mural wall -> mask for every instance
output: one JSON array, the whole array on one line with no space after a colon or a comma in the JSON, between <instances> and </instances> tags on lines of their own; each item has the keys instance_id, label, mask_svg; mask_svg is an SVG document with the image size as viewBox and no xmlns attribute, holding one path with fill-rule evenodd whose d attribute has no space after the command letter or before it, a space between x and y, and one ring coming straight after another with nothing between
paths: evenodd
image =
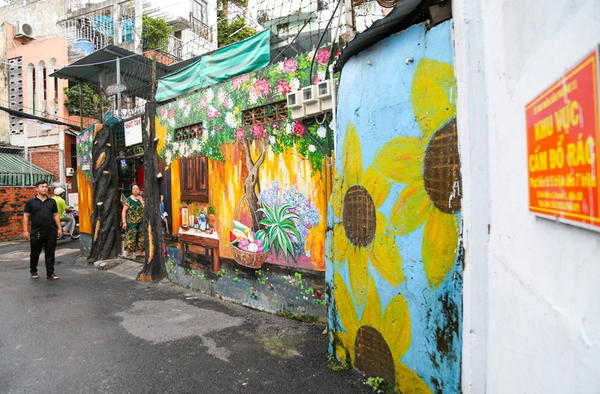
<instances>
[{"instance_id":1,"label":"mural wall","mask_svg":"<svg viewBox=\"0 0 600 394\"><path fill-rule=\"evenodd\" d=\"M91 170L92 166L93 126L81 132L76 138L77 162L77 177L78 187L79 209L79 215L80 233L91 234L92 230L91 216L93 208L93 199L92 176Z\"/></svg>"},{"instance_id":2,"label":"mural wall","mask_svg":"<svg viewBox=\"0 0 600 394\"><path fill-rule=\"evenodd\" d=\"M271 250L267 262L287 266L321 270L325 270L325 215L330 186L330 158L332 153L333 137L328 118L321 116L303 121L291 120L284 105L287 93L324 80L326 66L331 54L329 48L292 59L257 71L239 76L184 97L157 108L157 135L160 139L157 150L167 169L168 189L165 193L170 203L174 232L182 225L180 207L188 205L188 213L209 206L215 211L215 227L219 235L221 256L232 258L229 242L234 219L251 226L252 219L247 199L249 187L245 184L252 172L256 171L256 195L258 207L289 204L300 219L293 219L298 233L292 236L293 255ZM183 160L197 156L208 157L208 203L182 200L181 179ZM250 155L252 166L246 160Z\"/></svg>"},{"instance_id":3,"label":"mural wall","mask_svg":"<svg viewBox=\"0 0 600 394\"><path fill-rule=\"evenodd\" d=\"M462 302L462 265L460 215L461 183L456 124L456 93L452 51L451 20L428 31L422 24L386 39L356 56L344 66L341 77L338 109L336 163L328 219L330 229L327 238L327 280L331 298L329 317L331 349L340 361L348 362L369 375L385 378L399 393L460 393Z\"/></svg>"}]
</instances>

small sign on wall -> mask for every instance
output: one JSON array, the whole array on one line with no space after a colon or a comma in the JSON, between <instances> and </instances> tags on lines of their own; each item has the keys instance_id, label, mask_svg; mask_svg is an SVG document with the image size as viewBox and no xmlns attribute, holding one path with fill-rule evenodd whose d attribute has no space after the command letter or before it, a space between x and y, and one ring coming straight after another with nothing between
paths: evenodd
<instances>
[{"instance_id":1,"label":"small sign on wall","mask_svg":"<svg viewBox=\"0 0 600 394\"><path fill-rule=\"evenodd\" d=\"M141 118L136 118L124 123L125 143L126 146L130 146L142 143L142 122Z\"/></svg>"},{"instance_id":2,"label":"small sign on wall","mask_svg":"<svg viewBox=\"0 0 600 394\"><path fill-rule=\"evenodd\" d=\"M526 106L526 117L528 148L529 190L529 210L535 214L600 232L600 191L598 180L600 173L600 165L598 160L600 156L598 54L597 49Z\"/></svg>"}]
</instances>

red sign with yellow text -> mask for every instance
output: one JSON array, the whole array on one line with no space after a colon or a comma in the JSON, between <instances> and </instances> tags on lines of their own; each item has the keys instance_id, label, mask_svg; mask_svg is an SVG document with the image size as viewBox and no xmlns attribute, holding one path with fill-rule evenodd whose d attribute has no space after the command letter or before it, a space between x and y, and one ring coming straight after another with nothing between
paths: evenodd
<instances>
[{"instance_id":1,"label":"red sign with yellow text","mask_svg":"<svg viewBox=\"0 0 600 394\"><path fill-rule=\"evenodd\" d=\"M600 148L598 85L598 55L596 50L547 90L526 106L526 116L528 147L529 189L529 208L531 212L548 216L600 231L600 189L598 184Z\"/></svg>"}]
</instances>

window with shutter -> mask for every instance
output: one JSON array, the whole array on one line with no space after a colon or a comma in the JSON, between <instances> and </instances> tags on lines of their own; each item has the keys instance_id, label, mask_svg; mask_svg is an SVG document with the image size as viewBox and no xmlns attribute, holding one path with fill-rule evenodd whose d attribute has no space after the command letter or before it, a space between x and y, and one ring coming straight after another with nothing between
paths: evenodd
<instances>
[{"instance_id":1,"label":"window with shutter","mask_svg":"<svg viewBox=\"0 0 600 394\"><path fill-rule=\"evenodd\" d=\"M195 156L187 158L180 158L180 176L181 200L188 202L208 202L208 192L209 188L208 183L208 158L200 156ZM178 142L196 138L201 138L203 131L202 123L180 128L175 130L175 138Z\"/></svg>"},{"instance_id":2,"label":"window with shutter","mask_svg":"<svg viewBox=\"0 0 600 394\"><path fill-rule=\"evenodd\" d=\"M208 182L208 160L206 157L198 156L186 158L180 159L180 174L181 200L188 202L194 201L203 202L209 202L208 193L209 189Z\"/></svg>"}]
</instances>

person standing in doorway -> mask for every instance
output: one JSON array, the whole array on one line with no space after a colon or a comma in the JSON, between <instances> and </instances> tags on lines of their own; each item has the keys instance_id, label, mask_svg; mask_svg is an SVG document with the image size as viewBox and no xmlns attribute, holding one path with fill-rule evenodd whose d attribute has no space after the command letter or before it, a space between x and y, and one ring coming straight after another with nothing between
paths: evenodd
<instances>
[{"instance_id":1,"label":"person standing in doorway","mask_svg":"<svg viewBox=\"0 0 600 394\"><path fill-rule=\"evenodd\" d=\"M125 231L125 240L124 244L125 254L127 257L127 253L131 253L135 259L135 252L139 249L143 255L145 249L143 229L143 223L144 201L140 194L140 189L139 185L134 183L132 186L132 194L125 201L122 213L123 230Z\"/></svg>"},{"instance_id":2,"label":"person standing in doorway","mask_svg":"<svg viewBox=\"0 0 600 394\"><path fill-rule=\"evenodd\" d=\"M55 253L57 238L62 236L62 232L56 203L54 199L48 197L48 182L40 180L35 184L37 194L26 202L23 219L23 236L30 239L30 271L32 279L38 279L37 267L42 248L45 250L45 258L46 274L48 279L56 280L60 278L54 273ZM31 221L31 232L29 232L29 224Z\"/></svg>"}]
</instances>

